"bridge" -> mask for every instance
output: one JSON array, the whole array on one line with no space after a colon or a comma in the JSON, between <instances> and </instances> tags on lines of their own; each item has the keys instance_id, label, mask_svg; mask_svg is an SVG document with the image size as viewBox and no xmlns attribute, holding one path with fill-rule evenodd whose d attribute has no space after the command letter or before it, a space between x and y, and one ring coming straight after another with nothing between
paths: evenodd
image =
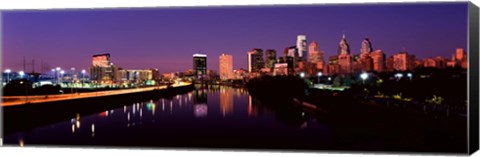
<instances>
[{"instance_id":1,"label":"bridge","mask_svg":"<svg viewBox=\"0 0 480 157\"><path fill-rule=\"evenodd\" d=\"M146 92L165 89L169 86L165 85L163 86L159 86L139 88L126 89L122 89L103 91L89 92L77 93L65 94L43 95L39 95L17 96L2 96L3 101L2 104L3 107L14 106L29 104L34 104L61 101L79 99L91 98L96 97L100 97L118 95L124 94L137 93ZM181 82L170 85L175 88L175 87L179 87L191 85L191 83Z\"/></svg>"}]
</instances>

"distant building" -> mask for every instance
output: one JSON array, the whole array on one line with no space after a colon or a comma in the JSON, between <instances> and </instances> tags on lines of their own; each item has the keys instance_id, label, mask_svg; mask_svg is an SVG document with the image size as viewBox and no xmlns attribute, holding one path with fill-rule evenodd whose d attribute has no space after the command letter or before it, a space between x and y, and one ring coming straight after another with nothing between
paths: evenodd
<instances>
[{"instance_id":1,"label":"distant building","mask_svg":"<svg viewBox=\"0 0 480 157\"><path fill-rule=\"evenodd\" d=\"M248 55L248 68L249 72L259 72L265 66L265 62L263 56L263 50L258 48L254 48L253 50L247 53Z\"/></svg>"},{"instance_id":2,"label":"distant building","mask_svg":"<svg viewBox=\"0 0 480 157\"><path fill-rule=\"evenodd\" d=\"M265 62L265 68L269 68L272 71L275 65L277 59L276 58L276 51L273 49L267 49L265 52L266 57Z\"/></svg>"},{"instance_id":3,"label":"distant building","mask_svg":"<svg viewBox=\"0 0 480 157\"><path fill-rule=\"evenodd\" d=\"M248 76L248 71L244 69L240 68L235 70L234 71L234 78L240 80L242 80Z\"/></svg>"},{"instance_id":4,"label":"distant building","mask_svg":"<svg viewBox=\"0 0 480 157\"><path fill-rule=\"evenodd\" d=\"M92 66L89 68L90 78L92 81L96 81L98 83L102 83L109 82L111 83L116 80L116 74L118 70L118 69L110 60L110 55L109 53L106 53L102 54L92 55Z\"/></svg>"},{"instance_id":5,"label":"distant building","mask_svg":"<svg viewBox=\"0 0 480 157\"><path fill-rule=\"evenodd\" d=\"M338 56L330 56L329 59L328 63L325 68L324 71L325 75L334 75L340 73L340 65L338 64L338 60L339 62Z\"/></svg>"},{"instance_id":6,"label":"distant building","mask_svg":"<svg viewBox=\"0 0 480 157\"><path fill-rule=\"evenodd\" d=\"M373 70L377 72L384 72L385 70L385 55L382 50L375 50L375 51L370 54L370 55L373 60Z\"/></svg>"},{"instance_id":7,"label":"distant building","mask_svg":"<svg viewBox=\"0 0 480 157\"><path fill-rule=\"evenodd\" d=\"M310 72L311 74L315 73L324 69L325 62L324 59L324 52L322 51L320 51L318 44L314 41L309 45L309 49L308 53L309 55L307 67L310 63Z\"/></svg>"},{"instance_id":8,"label":"distant building","mask_svg":"<svg viewBox=\"0 0 480 157\"><path fill-rule=\"evenodd\" d=\"M350 52L350 48L348 42L347 42L345 34L343 34L342 38L339 44L338 52L339 56L341 54L348 54L349 56Z\"/></svg>"},{"instance_id":9,"label":"distant building","mask_svg":"<svg viewBox=\"0 0 480 157\"><path fill-rule=\"evenodd\" d=\"M344 33L340 42L339 41L338 56L338 63L340 67L340 69L339 73L346 74L350 74L352 71L352 64L353 60L351 55L350 54L350 50L348 42L347 42L345 34Z\"/></svg>"},{"instance_id":10,"label":"distant building","mask_svg":"<svg viewBox=\"0 0 480 157\"><path fill-rule=\"evenodd\" d=\"M406 52L405 51L403 52L398 53L393 56L394 62L394 69L398 71L406 71L410 70L410 71L414 69L415 65L415 55L410 55Z\"/></svg>"},{"instance_id":11,"label":"distant building","mask_svg":"<svg viewBox=\"0 0 480 157\"><path fill-rule=\"evenodd\" d=\"M194 74L196 78L202 77L206 75L207 73L207 55L205 54L200 54L198 53L193 55L193 64Z\"/></svg>"},{"instance_id":12,"label":"distant building","mask_svg":"<svg viewBox=\"0 0 480 157\"><path fill-rule=\"evenodd\" d=\"M255 54L256 56L255 52L251 51L252 52L247 52L247 56L248 64L247 62L248 66L247 64L248 68L248 72L250 73L256 71L255 58L256 57Z\"/></svg>"},{"instance_id":13,"label":"distant building","mask_svg":"<svg viewBox=\"0 0 480 157\"><path fill-rule=\"evenodd\" d=\"M306 55L307 51L307 46L306 35L298 35L297 38L296 46L298 50L298 56L300 60L302 60L306 61L307 57Z\"/></svg>"},{"instance_id":14,"label":"distant building","mask_svg":"<svg viewBox=\"0 0 480 157\"><path fill-rule=\"evenodd\" d=\"M386 71L389 72L393 72L395 70L394 65L394 58L395 57L391 56L387 58L386 63Z\"/></svg>"},{"instance_id":15,"label":"distant building","mask_svg":"<svg viewBox=\"0 0 480 157\"><path fill-rule=\"evenodd\" d=\"M102 54L97 54L92 56L92 66L97 67L101 67L105 68L110 67L111 64L110 59L110 55L109 53L106 53Z\"/></svg>"},{"instance_id":16,"label":"distant building","mask_svg":"<svg viewBox=\"0 0 480 157\"><path fill-rule=\"evenodd\" d=\"M425 58L423 61L423 67L432 68L437 68L437 61L436 63L435 59L428 57L429 58Z\"/></svg>"},{"instance_id":17,"label":"distant building","mask_svg":"<svg viewBox=\"0 0 480 157\"><path fill-rule=\"evenodd\" d=\"M159 70L155 68L150 68L152 69L148 69L152 71L152 79L155 80L160 80L161 78L161 76Z\"/></svg>"},{"instance_id":18,"label":"distant building","mask_svg":"<svg viewBox=\"0 0 480 157\"><path fill-rule=\"evenodd\" d=\"M220 79L223 80L233 79L233 59L232 55L226 54L224 53L219 56L219 67Z\"/></svg>"},{"instance_id":19,"label":"distant building","mask_svg":"<svg viewBox=\"0 0 480 157\"><path fill-rule=\"evenodd\" d=\"M361 46L361 51L360 49L361 55L367 55L371 52L373 51L372 44L369 39L370 38L366 38L362 41Z\"/></svg>"},{"instance_id":20,"label":"distant building","mask_svg":"<svg viewBox=\"0 0 480 157\"><path fill-rule=\"evenodd\" d=\"M446 61L446 66L449 67L461 67L465 69L468 67L468 61L467 56L463 48L456 48L456 51L454 55L453 53L450 61Z\"/></svg>"},{"instance_id":21,"label":"distant building","mask_svg":"<svg viewBox=\"0 0 480 157\"><path fill-rule=\"evenodd\" d=\"M273 74L274 76L285 75L289 75L288 70L289 72L288 67L288 63L276 63L274 69Z\"/></svg>"},{"instance_id":22,"label":"distant building","mask_svg":"<svg viewBox=\"0 0 480 157\"><path fill-rule=\"evenodd\" d=\"M463 48L457 48L456 50L455 61L457 65L458 66L459 66L465 69L468 67L468 61L467 56Z\"/></svg>"}]
</instances>

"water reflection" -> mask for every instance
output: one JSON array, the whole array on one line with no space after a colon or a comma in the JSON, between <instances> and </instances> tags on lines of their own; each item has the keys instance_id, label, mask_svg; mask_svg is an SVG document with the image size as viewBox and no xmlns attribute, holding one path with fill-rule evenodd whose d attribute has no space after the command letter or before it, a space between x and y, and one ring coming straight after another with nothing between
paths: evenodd
<instances>
[{"instance_id":1,"label":"water reflection","mask_svg":"<svg viewBox=\"0 0 480 157\"><path fill-rule=\"evenodd\" d=\"M231 87L223 86L221 87L220 88L220 109L223 115L224 116L225 116L233 112L233 107L234 103L233 96L234 90L231 89Z\"/></svg>"},{"instance_id":2,"label":"water reflection","mask_svg":"<svg viewBox=\"0 0 480 157\"><path fill-rule=\"evenodd\" d=\"M206 91L202 87L202 89L195 90L193 91L194 99L194 106L193 104L194 110L194 116L198 118L201 117L206 117L208 114L208 107L207 103L208 99Z\"/></svg>"}]
</instances>

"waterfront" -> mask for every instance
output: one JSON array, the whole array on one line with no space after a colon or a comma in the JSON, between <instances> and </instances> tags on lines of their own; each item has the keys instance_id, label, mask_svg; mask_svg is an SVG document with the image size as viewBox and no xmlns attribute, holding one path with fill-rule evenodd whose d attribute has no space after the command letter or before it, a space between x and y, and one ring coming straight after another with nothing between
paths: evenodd
<instances>
[{"instance_id":1,"label":"waterfront","mask_svg":"<svg viewBox=\"0 0 480 157\"><path fill-rule=\"evenodd\" d=\"M403 120L390 124L388 120L381 124L376 121L357 123L356 117L347 117L337 120L329 119L293 106L279 109L263 104L257 99L249 95L246 89L221 86L211 86L207 88L198 88L189 92L171 97L155 97L150 100L119 104L111 108L91 114L76 114L61 122L43 125L30 130L6 134L4 141L6 145L29 146L35 145L84 146L117 146L140 147L192 147L252 149L259 148L282 149L331 150L346 150L419 151L460 152L464 146L461 142L465 139L460 139L448 131L441 131L439 125L435 122L419 119L409 125L403 125ZM32 122L49 116L50 115L43 117L30 117ZM426 122L425 127L417 127L422 122ZM465 130L461 126L453 132ZM388 119L386 114L382 119ZM98 101L96 105L103 105Z\"/></svg>"}]
</instances>

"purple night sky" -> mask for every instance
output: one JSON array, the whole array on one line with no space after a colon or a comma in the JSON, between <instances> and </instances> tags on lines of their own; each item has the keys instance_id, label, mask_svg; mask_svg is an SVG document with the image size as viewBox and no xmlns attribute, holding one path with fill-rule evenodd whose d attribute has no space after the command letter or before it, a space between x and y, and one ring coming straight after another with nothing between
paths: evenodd
<instances>
[{"instance_id":1,"label":"purple night sky","mask_svg":"<svg viewBox=\"0 0 480 157\"><path fill-rule=\"evenodd\" d=\"M208 55L208 69L218 70L218 56L222 53L232 54L234 58L234 68L247 68L247 52L253 48L272 49L277 50L277 55L283 55L283 48L296 44L296 35L301 34L307 35L307 42L318 41L321 50L326 52L325 58L337 54L338 44L344 31L350 45L351 53L357 55L360 51L360 45L365 36L369 37L375 49L381 49L389 56L400 51L405 47L408 52L415 54L419 58L439 56L450 57L457 47L467 49L467 2L447 3L359 5L274 6L222 7L117 9L17 11L4 11L2 19L2 50L3 54L2 67L17 71L23 68L23 55L29 60L35 59L36 71L40 71L40 61L47 63L53 68L59 66L65 69L72 67L79 69L87 69L91 64L91 55L107 52L111 53L113 63L127 69L158 68L161 73L187 70L192 68L192 54L201 51ZM27 71L31 71L31 67L27 67Z\"/></svg>"}]
</instances>

